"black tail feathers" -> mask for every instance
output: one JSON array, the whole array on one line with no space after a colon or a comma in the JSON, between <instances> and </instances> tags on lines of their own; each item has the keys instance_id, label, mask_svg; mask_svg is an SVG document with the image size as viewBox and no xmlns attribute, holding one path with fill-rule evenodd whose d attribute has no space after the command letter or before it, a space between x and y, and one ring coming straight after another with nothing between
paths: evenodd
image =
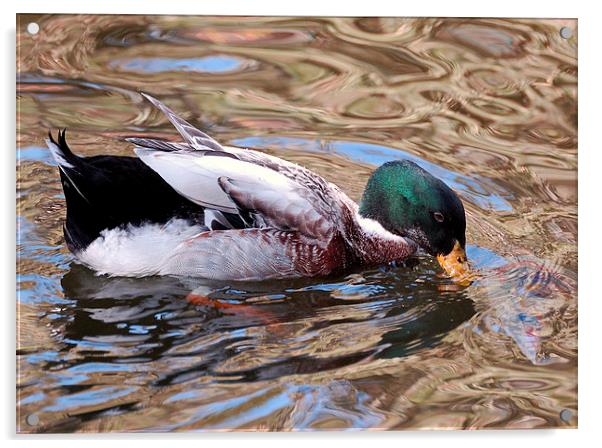
<instances>
[{"instance_id":1,"label":"black tail feathers","mask_svg":"<svg viewBox=\"0 0 602 448\"><path fill-rule=\"evenodd\" d=\"M58 135L57 140L55 140L50 130L48 136L47 145L57 163L62 169L69 168L74 168L77 164L80 158L71 151L67 144L65 135L66 133L66 129L58 130Z\"/></svg>"}]
</instances>

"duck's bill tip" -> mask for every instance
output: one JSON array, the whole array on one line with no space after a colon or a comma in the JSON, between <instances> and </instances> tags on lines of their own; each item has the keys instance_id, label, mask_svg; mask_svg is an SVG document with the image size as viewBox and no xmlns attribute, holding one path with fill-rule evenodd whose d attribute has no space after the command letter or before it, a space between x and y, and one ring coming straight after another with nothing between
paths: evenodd
<instances>
[{"instance_id":1,"label":"duck's bill tip","mask_svg":"<svg viewBox=\"0 0 602 448\"><path fill-rule=\"evenodd\" d=\"M455 283L466 285L471 285L473 278L473 274L470 269L465 250L458 242L456 242L451 252L446 255L437 255L437 260L448 276L450 276Z\"/></svg>"}]
</instances>

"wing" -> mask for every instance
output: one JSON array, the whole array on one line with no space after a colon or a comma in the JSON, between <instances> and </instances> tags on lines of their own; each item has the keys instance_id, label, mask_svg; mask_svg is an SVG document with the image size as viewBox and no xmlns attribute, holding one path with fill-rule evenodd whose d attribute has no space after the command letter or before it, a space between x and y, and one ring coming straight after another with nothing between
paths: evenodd
<instances>
[{"instance_id":1,"label":"wing","mask_svg":"<svg viewBox=\"0 0 602 448\"><path fill-rule=\"evenodd\" d=\"M340 224L340 217L345 215L344 209L352 208L355 204L335 186L309 170L281 159L256 151L222 146L180 118L172 111L155 99L144 95L167 114L187 143L177 144L146 139L129 139L137 145L136 152L142 161L156 172L181 195L203 207L221 212L238 214L247 227L272 228L288 231L298 231L302 236L323 241L329 240ZM214 143L208 144L208 138Z\"/></svg>"},{"instance_id":2,"label":"wing","mask_svg":"<svg viewBox=\"0 0 602 448\"><path fill-rule=\"evenodd\" d=\"M298 231L303 235L312 239L327 240L335 228L336 224L335 214L328 203L307 184L301 184L274 170L232 157L209 153L204 155L194 152L165 152L137 148L136 152L142 161L161 176L170 186L187 199L204 207L222 212L238 214L248 227L273 228L284 230Z\"/></svg>"}]
</instances>

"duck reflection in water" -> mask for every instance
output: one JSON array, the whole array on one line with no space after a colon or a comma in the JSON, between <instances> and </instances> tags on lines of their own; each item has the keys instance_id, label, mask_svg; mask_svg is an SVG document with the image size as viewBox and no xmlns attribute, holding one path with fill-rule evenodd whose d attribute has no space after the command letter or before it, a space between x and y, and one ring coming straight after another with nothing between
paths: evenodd
<instances>
[{"instance_id":1,"label":"duck reflection in water","mask_svg":"<svg viewBox=\"0 0 602 448\"><path fill-rule=\"evenodd\" d=\"M83 266L75 264L61 281L65 296L74 305L65 310L62 327L63 339L92 361L139 362L162 362L171 358L181 358L172 368L166 362L158 382L162 384L181 381L190 376L216 376L227 382L230 377L246 381L274 378L284 375L316 372L336 368L374 358L405 356L423 348L434 346L450 331L469 319L475 312L473 303L463 290L441 293L437 285L441 280L433 274L432 281L423 281L418 291L412 281L417 275L412 268L388 268L317 280L299 279L286 281L221 283L189 278L151 277L140 279L99 276ZM250 366L243 362L238 370L217 373L221 365L246 350L254 353L259 364ZM391 291L397 291L397 298L391 299Z\"/></svg>"}]
</instances>

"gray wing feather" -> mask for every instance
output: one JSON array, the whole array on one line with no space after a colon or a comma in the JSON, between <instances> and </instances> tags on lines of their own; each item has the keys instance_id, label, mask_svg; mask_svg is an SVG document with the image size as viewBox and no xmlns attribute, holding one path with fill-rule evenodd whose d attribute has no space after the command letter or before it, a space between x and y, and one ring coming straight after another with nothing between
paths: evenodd
<instances>
[{"instance_id":1,"label":"gray wing feather","mask_svg":"<svg viewBox=\"0 0 602 448\"><path fill-rule=\"evenodd\" d=\"M176 151L191 151L192 149L190 145L186 143L179 143L160 140L155 139L143 138L131 137L133 138L126 138L125 140L138 146L143 148L152 149L169 152Z\"/></svg>"},{"instance_id":2,"label":"gray wing feather","mask_svg":"<svg viewBox=\"0 0 602 448\"><path fill-rule=\"evenodd\" d=\"M141 92L141 95L152 103L156 107L163 112L188 144L192 146L192 148L199 150L213 149L214 150L223 150L222 146L210 136L199 130L180 117L163 103L151 96L145 93Z\"/></svg>"}]
</instances>

